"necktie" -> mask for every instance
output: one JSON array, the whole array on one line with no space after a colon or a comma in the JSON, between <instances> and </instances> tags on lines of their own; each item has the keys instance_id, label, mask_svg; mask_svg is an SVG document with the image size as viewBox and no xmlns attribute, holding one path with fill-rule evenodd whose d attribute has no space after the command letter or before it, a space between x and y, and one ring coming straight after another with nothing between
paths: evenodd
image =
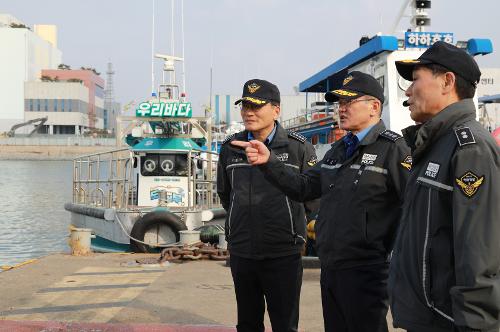
<instances>
[{"instance_id":1,"label":"necktie","mask_svg":"<svg viewBox=\"0 0 500 332\"><path fill-rule=\"evenodd\" d=\"M356 149L359 141L356 135L354 135L351 133L350 133L344 138L344 142L346 146L346 159L350 158L352 156Z\"/></svg>"}]
</instances>

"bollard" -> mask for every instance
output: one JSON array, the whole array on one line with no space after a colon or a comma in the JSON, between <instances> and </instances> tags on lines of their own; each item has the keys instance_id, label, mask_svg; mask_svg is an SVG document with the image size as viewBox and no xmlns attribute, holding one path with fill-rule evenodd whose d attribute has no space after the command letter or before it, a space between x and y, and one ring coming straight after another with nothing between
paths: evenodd
<instances>
[{"instance_id":1,"label":"bollard","mask_svg":"<svg viewBox=\"0 0 500 332\"><path fill-rule=\"evenodd\" d=\"M225 250L227 249L227 244L226 237L224 232L220 232L222 233L219 233L219 237L218 248Z\"/></svg>"},{"instance_id":2,"label":"bollard","mask_svg":"<svg viewBox=\"0 0 500 332\"><path fill-rule=\"evenodd\" d=\"M195 243L200 242L200 231L189 230L185 230L183 231L179 231L180 235L180 243L184 245L190 245Z\"/></svg>"},{"instance_id":3,"label":"bollard","mask_svg":"<svg viewBox=\"0 0 500 332\"><path fill-rule=\"evenodd\" d=\"M70 236L69 245L71 249L71 254L77 256L91 254L91 250L90 246L92 237L96 237L91 235L92 230L87 228L71 228L71 232Z\"/></svg>"}]
</instances>

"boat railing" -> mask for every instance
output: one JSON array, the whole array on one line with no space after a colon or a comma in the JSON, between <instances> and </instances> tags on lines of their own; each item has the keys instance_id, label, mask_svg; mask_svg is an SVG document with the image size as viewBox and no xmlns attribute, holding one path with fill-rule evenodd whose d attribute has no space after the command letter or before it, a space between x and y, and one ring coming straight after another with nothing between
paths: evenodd
<instances>
[{"instance_id":1,"label":"boat railing","mask_svg":"<svg viewBox=\"0 0 500 332\"><path fill-rule=\"evenodd\" d=\"M331 118L333 113L338 109L338 105L335 103L325 108L308 110L303 114L296 117L292 118L282 121L283 127L287 129L292 129L315 123L327 119Z\"/></svg>"},{"instance_id":2,"label":"boat railing","mask_svg":"<svg viewBox=\"0 0 500 332\"><path fill-rule=\"evenodd\" d=\"M216 191L216 176L218 156L217 152L207 151L200 153L196 153L190 152L189 157L190 162L189 179L190 184L189 186L193 191L193 201L191 201L191 195L189 195L189 208L193 210L202 210L222 207ZM196 165L196 171L193 172L192 165Z\"/></svg>"},{"instance_id":3,"label":"boat railing","mask_svg":"<svg viewBox=\"0 0 500 332\"><path fill-rule=\"evenodd\" d=\"M128 148L125 148L116 150L77 157L73 161L73 203L108 208L126 208L130 201L134 201L134 197L130 197L135 191L133 188L132 176L134 160L132 153Z\"/></svg>"}]
</instances>

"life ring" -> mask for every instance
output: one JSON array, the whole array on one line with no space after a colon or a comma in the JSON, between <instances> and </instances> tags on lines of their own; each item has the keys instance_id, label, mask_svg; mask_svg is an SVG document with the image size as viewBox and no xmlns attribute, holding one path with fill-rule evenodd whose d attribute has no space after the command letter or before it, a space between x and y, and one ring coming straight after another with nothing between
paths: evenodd
<instances>
[{"instance_id":1,"label":"life ring","mask_svg":"<svg viewBox=\"0 0 500 332\"><path fill-rule=\"evenodd\" d=\"M188 230L186 226L178 215L167 211L155 211L147 214L137 220L134 225L130 234L131 237L140 241L148 243L153 243L162 242L162 244L166 244L178 242L180 239L179 231L184 230ZM131 239L130 241L131 251L141 253L154 252L156 251L155 247L144 244Z\"/></svg>"}]
</instances>

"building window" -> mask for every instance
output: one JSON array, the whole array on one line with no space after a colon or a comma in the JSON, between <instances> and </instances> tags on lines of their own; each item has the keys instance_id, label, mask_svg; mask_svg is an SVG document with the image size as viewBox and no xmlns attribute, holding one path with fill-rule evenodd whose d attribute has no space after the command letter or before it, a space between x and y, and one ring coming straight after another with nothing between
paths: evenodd
<instances>
[{"instance_id":1,"label":"building window","mask_svg":"<svg viewBox=\"0 0 500 332\"><path fill-rule=\"evenodd\" d=\"M71 112L72 112L72 101L70 98L68 101L68 111Z\"/></svg>"},{"instance_id":2,"label":"building window","mask_svg":"<svg viewBox=\"0 0 500 332\"><path fill-rule=\"evenodd\" d=\"M40 112L40 101L38 98L36 101L37 111Z\"/></svg>"},{"instance_id":3,"label":"building window","mask_svg":"<svg viewBox=\"0 0 500 332\"><path fill-rule=\"evenodd\" d=\"M48 99L43 100L45 101L45 106L44 104L45 107L44 108L45 112L48 112Z\"/></svg>"},{"instance_id":4,"label":"building window","mask_svg":"<svg viewBox=\"0 0 500 332\"><path fill-rule=\"evenodd\" d=\"M33 99L29 99L29 108L30 112L33 112Z\"/></svg>"},{"instance_id":5,"label":"building window","mask_svg":"<svg viewBox=\"0 0 500 332\"><path fill-rule=\"evenodd\" d=\"M57 99L54 99L53 102L53 108L54 112L57 112Z\"/></svg>"},{"instance_id":6,"label":"building window","mask_svg":"<svg viewBox=\"0 0 500 332\"><path fill-rule=\"evenodd\" d=\"M61 111L64 112L65 110L65 100L63 99L61 99Z\"/></svg>"}]
</instances>

